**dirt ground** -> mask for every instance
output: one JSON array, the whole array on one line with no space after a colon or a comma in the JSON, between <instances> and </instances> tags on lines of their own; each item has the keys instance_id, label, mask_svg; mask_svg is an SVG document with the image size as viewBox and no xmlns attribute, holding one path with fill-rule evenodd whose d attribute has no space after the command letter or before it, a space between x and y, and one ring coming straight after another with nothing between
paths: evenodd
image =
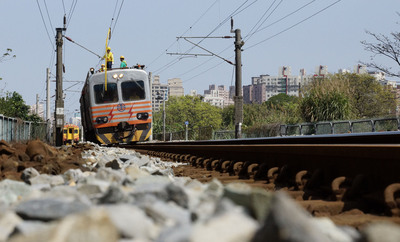
<instances>
[{"instance_id":1,"label":"dirt ground","mask_svg":"<svg viewBox=\"0 0 400 242\"><path fill-rule=\"evenodd\" d=\"M58 149L47 144L39 140L34 140L23 143L13 143L11 144L1 139L0 144L0 180L6 179L21 180L21 173L25 168L34 167L39 173L55 175L63 173L69 169L80 169L83 171L88 170L82 165L86 162L81 157L81 153L85 150L90 150L92 147L88 144L78 144L73 146L63 147Z\"/></svg>"}]
</instances>

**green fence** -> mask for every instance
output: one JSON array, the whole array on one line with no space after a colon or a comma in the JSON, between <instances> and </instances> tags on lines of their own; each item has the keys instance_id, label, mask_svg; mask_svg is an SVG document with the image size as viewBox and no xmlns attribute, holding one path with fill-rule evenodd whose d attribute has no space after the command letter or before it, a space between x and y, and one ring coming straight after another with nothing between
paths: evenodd
<instances>
[{"instance_id":1,"label":"green fence","mask_svg":"<svg viewBox=\"0 0 400 242\"><path fill-rule=\"evenodd\" d=\"M24 121L18 118L13 118L0 115L0 140L4 140L8 142L13 142L26 141L32 139L39 139L47 142L47 123L39 123Z\"/></svg>"}]
</instances>

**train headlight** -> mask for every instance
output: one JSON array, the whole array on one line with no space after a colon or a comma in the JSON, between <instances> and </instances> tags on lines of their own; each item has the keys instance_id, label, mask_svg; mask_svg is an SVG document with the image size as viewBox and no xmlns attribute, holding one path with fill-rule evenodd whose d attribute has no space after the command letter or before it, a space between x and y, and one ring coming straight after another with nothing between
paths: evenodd
<instances>
[{"instance_id":1,"label":"train headlight","mask_svg":"<svg viewBox=\"0 0 400 242\"><path fill-rule=\"evenodd\" d=\"M106 116L102 116L104 117L97 117L96 119L96 123L100 124L104 123L107 123L108 121L108 117Z\"/></svg>"},{"instance_id":2,"label":"train headlight","mask_svg":"<svg viewBox=\"0 0 400 242\"><path fill-rule=\"evenodd\" d=\"M146 112L147 113L138 113L136 116L138 120L147 120L149 116L150 115Z\"/></svg>"},{"instance_id":3,"label":"train headlight","mask_svg":"<svg viewBox=\"0 0 400 242\"><path fill-rule=\"evenodd\" d=\"M125 75L121 73L120 75L119 73L119 79L120 79Z\"/></svg>"},{"instance_id":4,"label":"train headlight","mask_svg":"<svg viewBox=\"0 0 400 242\"><path fill-rule=\"evenodd\" d=\"M118 74L114 74L112 77L115 79L117 79L118 78Z\"/></svg>"}]
</instances>

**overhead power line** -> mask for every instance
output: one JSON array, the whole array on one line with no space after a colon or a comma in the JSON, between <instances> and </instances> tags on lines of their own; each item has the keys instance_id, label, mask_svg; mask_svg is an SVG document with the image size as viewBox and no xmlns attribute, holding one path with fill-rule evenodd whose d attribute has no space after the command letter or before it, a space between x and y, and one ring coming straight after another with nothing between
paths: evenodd
<instances>
[{"instance_id":1,"label":"overhead power line","mask_svg":"<svg viewBox=\"0 0 400 242\"><path fill-rule=\"evenodd\" d=\"M312 3L316 1L317 0L313 0L308 3L304 5L292 12L277 20L266 26L261 28L254 32L255 33L257 33L268 28L273 25L279 22L296 13L302 9L306 7Z\"/></svg>"},{"instance_id":2,"label":"overhead power line","mask_svg":"<svg viewBox=\"0 0 400 242\"><path fill-rule=\"evenodd\" d=\"M238 7L227 17L221 22L208 34L201 40L198 42L196 43L199 44L212 34L224 24L228 21L234 16L242 11L244 11L240 9L250 0L247 0ZM182 58L178 57L168 63L162 67L156 70L155 72L159 74L171 66L175 64L180 61L180 59ZM189 53L195 48L194 46L190 48L185 53L184 51L185 54ZM256 0L250 4L250 5L244 8L245 9L258 0Z\"/></svg>"},{"instance_id":3,"label":"overhead power line","mask_svg":"<svg viewBox=\"0 0 400 242\"><path fill-rule=\"evenodd\" d=\"M320 10L306 18L300 21L281 31L276 34L269 37L257 43L252 45L245 49L246 50L253 48L281 34L291 29L304 22L322 12L333 6L341 1L342 0L340 0L335 1L335 2Z\"/></svg>"},{"instance_id":4,"label":"overhead power line","mask_svg":"<svg viewBox=\"0 0 400 242\"><path fill-rule=\"evenodd\" d=\"M260 22L268 12L273 6L275 4L276 0L270 5L270 6L267 10L259 20L249 32L249 34L245 37L245 41L248 41L258 30L269 18L276 10L280 5L283 1L283 0L280 1L271 12L262 22L263 23L259 24ZM258 26L255 30L253 29L257 26L258 24ZM253 30L255 31L253 32L252 32Z\"/></svg>"},{"instance_id":5,"label":"overhead power line","mask_svg":"<svg viewBox=\"0 0 400 242\"><path fill-rule=\"evenodd\" d=\"M51 37L50 36L49 32L47 28L46 22L45 22L41 8L39 3L38 0L36 0L42 20L44 26L48 37L53 50L54 50L54 42L53 42Z\"/></svg>"},{"instance_id":6,"label":"overhead power line","mask_svg":"<svg viewBox=\"0 0 400 242\"><path fill-rule=\"evenodd\" d=\"M49 21L50 25L53 35L54 37L55 35L54 28L53 27L50 16L48 10L46 2L46 0L43 0L47 14Z\"/></svg>"},{"instance_id":7,"label":"overhead power line","mask_svg":"<svg viewBox=\"0 0 400 242\"><path fill-rule=\"evenodd\" d=\"M204 12L203 13L189 28L183 32L180 36L181 38L184 35L196 25L205 15L219 0L216 0L212 5L208 7L206 11ZM149 66L159 59L162 56L179 40L177 39L169 45L167 49L164 51L158 56L147 65Z\"/></svg>"}]
</instances>

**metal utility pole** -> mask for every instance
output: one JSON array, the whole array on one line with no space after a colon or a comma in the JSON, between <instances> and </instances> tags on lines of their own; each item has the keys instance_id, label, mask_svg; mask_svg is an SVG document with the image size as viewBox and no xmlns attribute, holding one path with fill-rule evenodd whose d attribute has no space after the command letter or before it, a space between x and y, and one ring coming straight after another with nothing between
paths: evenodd
<instances>
[{"instance_id":1,"label":"metal utility pole","mask_svg":"<svg viewBox=\"0 0 400 242\"><path fill-rule=\"evenodd\" d=\"M241 48L244 44L241 37L241 30L236 28L235 33L235 88L235 94L234 98L235 112L234 123L235 121L235 138L237 139L242 137L241 131L241 127L243 122L243 107L242 84L242 73Z\"/></svg>"},{"instance_id":2,"label":"metal utility pole","mask_svg":"<svg viewBox=\"0 0 400 242\"><path fill-rule=\"evenodd\" d=\"M163 141L166 141L166 134L165 130L166 118L165 101L165 91L163 91Z\"/></svg>"},{"instance_id":3,"label":"metal utility pole","mask_svg":"<svg viewBox=\"0 0 400 242\"><path fill-rule=\"evenodd\" d=\"M36 115L40 116L39 115L39 94L36 94L36 111L35 109Z\"/></svg>"},{"instance_id":4,"label":"metal utility pole","mask_svg":"<svg viewBox=\"0 0 400 242\"><path fill-rule=\"evenodd\" d=\"M152 106L153 108L153 99L152 84L152 72L149 72L148 78L149 80L149 86L150 98L152 102ZM150 136L149 137L149 141L152 141L153 139L153 119L151 119L151 127L152 131ZM152 108L152 114L154 115L153 110Z\"/></svg>"},{"instance_id":5,"label":"metal utility pole","mask_svg":"<svg viewBox=\"0 0 400 242\"><path fill-rule=\"evenodd\" d=\"M47 85L46 92L46 118L47 122L49 122L51 118L50 115L50 70L48 67L46 70L46 87Z\"/></svg>"},{"instance_id":6,"label":"metal utility pole","mask_svg":"<svg viewBox=\"0 0 400 242\"><path fill-rule=\"evenodd\" d=\"M232 36L212 37L207 36L205 37L177 37L178 39L182 38L192 44L211 54L211 56L215 56L223 60L232 65L235 65L235 93L234 100L235 110L234 114L235 132L235 138L242 138L241 128L243 121L243 106L242 83L242 66L241 55L242 49L241 49L244 44L244 42L241 37L241 30L237 29L233 30L233 20L231 17L231 33L235 33L235 43L234 41L235 49L235 63L234 63L202 47L195 43L188 40L190 38L203 38L201 39L210 38L223 38L225 39L232 38ZM177 53L166 53L170 54L201 56L206 56L203 54L199 54Z\"/></svg>"},{"instance_id":7,"label":"metal utility pole","mask_svg":"<svg viewBox=\"0 0 400 242\"><path fill-rule=\"evenodd\" d=\"M46 70L46 84L47 88L46 93L46 114L47 132L47 140L49 143L51 139L50 128L51 121L50 112L50 70L48 67Z\"/></svg>"},{"instance_id":8,"label":"metal utility pole","mask_svg":"<svg viewBox=\"0 0 400 242\"><path fill-rule=\"evenodd\" d=\"M64 115L64 105L62 84L63 76L63 69L62 54L63 38L62 31L66 31L65 24L63 28L56 28L57 33L56 38L56 50L57 54L56 71L56 89L55 112L55 123L54 127L55 133L54 132L55 140L55 145L60 147L63 143L63 137Z\"/></svg>"}]
</instances>

